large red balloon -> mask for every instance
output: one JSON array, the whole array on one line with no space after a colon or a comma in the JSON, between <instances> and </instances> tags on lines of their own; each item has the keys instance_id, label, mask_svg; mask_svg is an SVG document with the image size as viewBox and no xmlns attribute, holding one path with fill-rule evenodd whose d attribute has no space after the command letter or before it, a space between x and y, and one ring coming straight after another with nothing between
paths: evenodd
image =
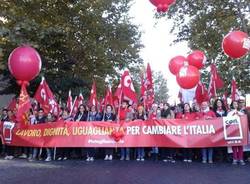
<instances>
[{"instance_id":1,"label":"large red balloon","mask_svg":"<svg viewBox=\"0 0 250 184\"><path fill-rule=\"evenodd\" d=\"M37 51L33 48L29 46L20 46L12 51L9 57L8 62L8 66L11 73L17 80L24 81L29 81L35 78L39 73L41 69L41 59Z\"/></svg>"},{"instance_id":2,"label":"large red balloon","mask_svg":"<svg viewBox=\"0 0 250 184\"><path fill-rule=\"evenodd\" d=\"M169 63L169 69L172 74L176 75L179 71L181 67L183 67L185 62L187 62L186 58L183 56L177 56L173 58L172 58Z\"/></svg>"},{"instance_id":3,"label":"large red balloon","mask_svg":"<svg viewBox=\"0 0 250 184\"><path fill-rule=\"evenodd\" d=\"M228 33L224 38L222 43L222 47L225 53L226 54L230 57L235 59L240 58L246 54L249 50L250 48L249 44L250 40L249 41L248 36L245 32L239 31L235 31Z\"/></svg>"},{"instance_id":4,"label":"large red balloon","mask_svg":"<svg viewBox=\"0 0 250 184\"><path fill-rule=\"evenodd\" d=\"M195 87L198 83L200 79L200 74L199 70L196 67L189 65L187 66L182 67L176 77L177 82L181 88L186 89L190 89Z\"/></svg>"},{"instance_id":5,"label":"large red balloon","mask_svg":"<svg viewBox=\"0 0 250 184\"><path fill-rule=\"evenodd\" d=\"M191 65L197 67L199 69L203 68L204 64L205 64L206 58L205 54L201 51L199 50L195 50L197 51L194 51L190 54L187 56L187 58L189 65Z\"/></svg>"},{"instance_id":6,"label":"large red balloon","mask_svg":"<svg viewBox=\"0 0 250 184\"><path fill-rule=\"evenodd\" d=\"M150 0L150 1L153 5L157 7L157 11L160 12L166 12L168 10L169 6L175 2L175 0Z\"/></svg>"}]
</instances>

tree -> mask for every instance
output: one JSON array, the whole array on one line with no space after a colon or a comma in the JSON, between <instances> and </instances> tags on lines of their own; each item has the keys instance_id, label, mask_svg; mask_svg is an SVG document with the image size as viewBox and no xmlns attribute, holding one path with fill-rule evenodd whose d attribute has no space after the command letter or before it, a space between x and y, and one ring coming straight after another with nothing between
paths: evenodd
<instances>
[{"instance_id":1,"label":"tree","mask_svg":"<svg viewBox=\"0 0 250 184\"><path fill-rule=\"evenodd\" d=\"M104 85L106 76L108 75L114 78L120 76L119 71L126 67L132 69L141 66L142 62L139 56L139 51L142 46L140 42L140 33L137 26L132 24L128 15L132 0L94 0L90 1L80 0L65 0L61 1L53 0L38 0L34 1L28 0L3 0L0 5L0 56L4 62L1 62L0 71L4 76L3 80L8 84L0 93L20 92L17 85L7 69L7 58L11 51L16 47L22 44L28 44L36 48L42 57L42 70L40 75L45 76L53 91L59 95L66 97L70 88L75 95L81 91L88 96L93 80L97 81L97 91L103 92L105 87ZM37 77L31 84L29 91L33 92L41 80Z\"/></svg>"},{"instance_id":2,"label":"tree","mask_svg":"<svg viewBox=\"0 0 250 184\"><path fill-rule=\"evenodd\" d=\"M162 72L158 71L158 72L153 73L154 83L155 101L156 103L165 102L167 102L169 97L168 94L167 81L163 75Z\"/></svg>"},{"instance_id":3,"label":"tree","mask_svg":"<svg viewBox=\"0 0 250 184\"><path fill-rule=\"evenodd\" d=\"M221 44L224 36L232 30L241 30L249 34L250 32L250 23L247 17L250 10L250 5L249 0L231 0L227 1L209 0L192 0L188 1L184 0L179 0L171 7L168 13L168 18L172 19L174 23L172 29L172 33L176 34L176 38L175 42L188 41L189 47L194 50L197 49L205 51L208 58L206 69L212 62L217 65L218 69L225 81L225 91L230 84L233 74L241 90L250 93L250 81L245 79L250 78L250 70L249 55L244 57L241 59L233 60L227 57L222 51ZM204 82L208 83L208 74L207 70L202 70L202 76L204 76Z\"/></svg>"}]
</instances>

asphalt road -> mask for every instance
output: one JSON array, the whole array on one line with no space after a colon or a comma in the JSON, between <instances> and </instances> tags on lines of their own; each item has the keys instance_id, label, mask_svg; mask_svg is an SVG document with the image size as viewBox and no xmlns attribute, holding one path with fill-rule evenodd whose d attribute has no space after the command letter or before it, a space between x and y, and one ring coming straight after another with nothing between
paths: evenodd
<instances>
[{"instance_id":1,"label":"asphalt road","mask_svg":"<svg viewBox=\"0 0 250 184\"><path fill-rule=\"evenodd\" d=\"M222 184L250 184L250 163L248 163L244 166L234 165L227 163L203 164L199 162L194 162L190 164L179 161L175 164L169 163L165 163L161 161L147 161L143 162L131 161L109 161L97 160L91 163L87 163L86 161L76 160L45 162L40 161L32 162L28 162L25 160L17 159L8 161L1 159L0 162L0 184L62 184L75 183L90 184L94 183L107 184L164 184Z\"/></svg>"}]
</instances>

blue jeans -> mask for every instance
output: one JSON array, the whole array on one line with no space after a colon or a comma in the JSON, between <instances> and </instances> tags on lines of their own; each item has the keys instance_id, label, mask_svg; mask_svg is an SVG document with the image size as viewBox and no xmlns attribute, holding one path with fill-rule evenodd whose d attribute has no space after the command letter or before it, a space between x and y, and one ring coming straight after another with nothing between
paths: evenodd
<instances>
[{"instance_id":1,"label":"blue jeans","mask_svg":"<svg viewBox=\"0 0 250 184\"><path fill-rule=\"evenodd\" d=\"M40 157L42 153L42 148L33 148L32 157L34 159L38 158L36 157L39 156ZM46 148L47 157L50 157L51 159L51 149L50 148Z\"/></svg>"},{"instance_id":2,"label":"blue jeans","mask_svg":"<svg viewBox=\"0 0 250 184\"><path fill-rule=\"evenodd\" d=\"M152 147L152 153L154 154L158 154L159 152L159 151L158 147Z\"/></svg>"},{"instance_id":3,"label":"blue jeans","mask_svg":"<svg viewBox=\"0 0 250 184\"><path fill-rule=\"evenodd\" d=\"M207 161L207 159L210 161L214 160L213 159L213 148L202 148L202 159L203 161Z\"/></svg>"},{"instance_id":4,"label":"blue jeans","mask_svg":"<svg viewBox=\"0 0 250 184\"><path fill-rule=\"evenodd\" d=\"M126 158L124 157L129 157L130 155L130 149L128 148L121 148L121 157Z\"/></svg>"},{"instance_id":5,"label":"blue jeans","mask_svg":"<svg viewBox=\"0 0 250 184\"><path fill-rule=\"evenodd\" d=\"M137 158L143 158L145 154L144 152L144 148L138 148L136 149L137 151Z\"/></svg>"}]
</instances>

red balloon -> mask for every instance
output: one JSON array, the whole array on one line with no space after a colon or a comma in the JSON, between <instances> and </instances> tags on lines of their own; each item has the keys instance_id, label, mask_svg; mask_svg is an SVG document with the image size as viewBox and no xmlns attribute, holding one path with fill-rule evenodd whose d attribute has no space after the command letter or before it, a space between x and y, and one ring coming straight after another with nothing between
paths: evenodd
<instances>
[{"instance_id":1,"label":"red balloon","mask_svg":"<svg viewBox=\"0 0 250 184\"><path fill-rule=\"evenodd\" d=\"M176 75L179 71L181 67L183 67L185 62L187 61L185 57L183 56L177 56L173 58L172 58L169 63L169 69L172 74Z\"/></svg>"},{"instance_id":2,"label":"red balloon","mask_svg":"<svg viewBox=\"0 0 250 184\"><path fill-rule=\"evenodd\" d=\"M205 64L206 58L205 54L201 51L199 50L195 50L197 51L194 51L190 54L187 56L187 58L189 65L191 65L197 67L199 69L203 68L204 64Z\"/></svg>"},{"instance_id":3,"label":"red balloon","mask_svg":"<svg viewBox=\"0 0 250 184\"><path fill-rule=\"evenodd\" d=\"M250 41L248 38L248 36L245 32L239 31L233 31L229 33L224 37L222 44L222 47L225 54L226 54L230 57L235 59L240 58L246 54L249 51L250 47L249 43Z\"/></svg>"},{"instance_id":4,"label":"red balloon","mask_svg":"<svg viewBox=\"0 0 250 184\"><path fill-rule=\"evenodd\" d=\"M10 55L8 61L8 67L11 73L17 80L22 81L29 81L35 78L39 73L41 69L41 59L37 51L33 48L29 46L20 46L13 50Z\"/></svg>"},{"instance_id":5,"label":"red balloon","mask_svg":"<svg viewBox=\"0 0 250 184\"><path fill-rule=\"evenodd\" d=\"M181 88L186 89L190 89L195 87L198 83L200 79L200 74L199 70L196 67L189 65L187 66L182 67L176 77L177 82Z\"/></svg>"},{"instance_id":6,"label":"red balloon","mask_svg":"<svg viewBox=\"0 0 250 184\"><path fill-rule=\"evenodd\" d=\"M168 10L169 6L175 2L175 0L150 0L150 1L153 5L157 7L157 11L160 12L166 12Z\"/></svg>"},{"instance_id":7,"label":"red balloon","mask_svg":"<svg viewBox=\"0 0 250 184\"><path fill-rule=\"evenodd\" d=\"M157 6L157 12L160 12L158 13L162 12L166 12L168 9L168 5L166 4L163 5L161 4Z\"/></svg>"}]
</instances>

